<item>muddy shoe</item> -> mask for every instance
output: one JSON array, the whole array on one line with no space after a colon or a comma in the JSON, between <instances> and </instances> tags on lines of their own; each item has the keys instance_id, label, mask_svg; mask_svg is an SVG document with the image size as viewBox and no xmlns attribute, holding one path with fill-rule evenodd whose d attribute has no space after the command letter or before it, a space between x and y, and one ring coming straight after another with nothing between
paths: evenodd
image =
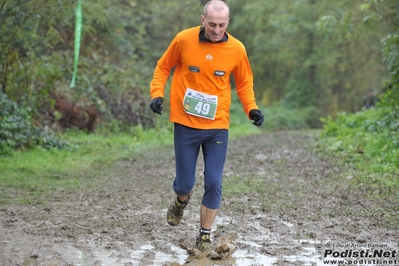
<instances>
[{"instance_id":1,"label":"muddy shoe","mask_svg":"<svg viewBox=\"0 0 399 266\"><path fill-rule=\"evenodd\" d=\"M183 216L185 207L186 207L189 201L192 194L191 192L190 194L185 201L186 202L180 203L177 198L174 200L168 208L167 215L167 221L169 225L174 226L178 225L180 222Z\"/></svg>"},{"instance_id":2,"label":"muddy shoe","mask_svg":"<svg viewBox=\"0 0 399 266\"><path fill-rule=\"evenodd\" d=\"M218 259L220 258L219 254L212 249L211 241L210 239L210 235L202 235L202 237L198 237L196 240L196 245L197 249L201 251L203 254L205 256L210 259L214 259L212 260Z\"/></svg>"}]
</instances>

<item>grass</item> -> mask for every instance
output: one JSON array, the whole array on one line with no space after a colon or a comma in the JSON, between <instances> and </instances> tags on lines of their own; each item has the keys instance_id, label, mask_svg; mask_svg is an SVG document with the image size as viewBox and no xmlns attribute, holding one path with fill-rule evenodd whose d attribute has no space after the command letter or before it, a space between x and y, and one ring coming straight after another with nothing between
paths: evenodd
<instances>
[{"instance_id":1,"label":"grass","mask_svg":"<svg viewBox=\"0 0 399 266\"><path fill-rule=\"evenodd\" d=\"M47 150L39 147L26 151L21 150L13 152L6 156L0 156L0 181L2 185L0 191L0 195L3 200L8 201L2 191L6 189L11 190L18 190L18 194L22 193L27 196L30 195L37 195L43 193L50 193L59 187L70 189L81 185L84 178L94 178L101 174L101 170L107 165L135 154L139 154L140 150L152 148L162 145L172 145L172 134L167 130L151 130L145 133L139 128L134 128L133 132L125 133L101 133L88 135L82 132L74 131L70 131L61 135L62 139L66 140L70 143L70 147L66 149L55 149Z\"/></svg>"},{"instance_id":2,"label":"grass","mask_svg":"<svg viewBox=\"0 0 399 266\"><path fill-rule=\"evenodd\" d=\"M264 192L264 187L263 189L264 182L265 181L252 178L243 178L236 176L231 176L233 177L229 177L223 185L223 190L225 195L230 197L246 195L249 195L254 192Z\"/></svg>"},{"instance_id":3,"label":"grass","mask_svg":"<svg viewBox=\"0 0 399 266\"><path fill-rule=\"evenodd\" d=\"M349 115L342 113L334 120L330 118L324 119L324 129L319 140L318 145L319 150L335 159L336 163L343 165L347 165L350 170L348 173L343 173L347 176L353 176L353 183L376 196L394 195L398 196L399 186L399 144L398 125L397 120L390 118L396 111L386 107L379 107L373 109L364 111Z\"/></svg>"}]
</instances>

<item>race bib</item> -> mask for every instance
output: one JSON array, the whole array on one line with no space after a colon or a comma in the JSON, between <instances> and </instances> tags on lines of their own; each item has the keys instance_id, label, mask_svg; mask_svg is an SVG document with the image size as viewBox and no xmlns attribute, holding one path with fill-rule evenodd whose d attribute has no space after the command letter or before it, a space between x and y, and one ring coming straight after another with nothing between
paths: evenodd
<instances>
[{"instance_id":1,"label":"race bib","mask_svg":"<svg viewBox=\"0 0 399 266\"><path fill-rule=\"evenodd\" d=\"M183 107L185 112L191 115L213 120L215 119L218 101L218 96L206 94L189 88L187 88L184 98L183 103Z\"/></svg>"}]
</instances>

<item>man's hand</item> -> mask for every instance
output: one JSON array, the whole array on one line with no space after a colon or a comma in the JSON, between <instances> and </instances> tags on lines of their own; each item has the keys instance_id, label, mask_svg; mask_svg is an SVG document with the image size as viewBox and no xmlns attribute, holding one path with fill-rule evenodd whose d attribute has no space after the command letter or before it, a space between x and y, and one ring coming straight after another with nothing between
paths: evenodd
<instances>
[{"instance_id":1,"label":"man's hand","mask_svg":"<svg viewBox=\"0 0 399 266\"><path fill-rule=\"evenodd\" d=\"M256 109L252 109L249 113L250 118L255 121L252 123L257 126L261 126L264 121L264 115L260 110Z\"/></svg>"},{"instance_id":2,"label":"man's hand","mask_svg":"<svg viewBox=\"0 0 399 266\"><path fill-rule=\"evenodd\" d=\"M162 113L162 108L163 110L162 106L161 106L164 100L162 97L157 97L153 99L150 104L150 107L153 112L161 115Z\"/></svg>"}]
</instances>

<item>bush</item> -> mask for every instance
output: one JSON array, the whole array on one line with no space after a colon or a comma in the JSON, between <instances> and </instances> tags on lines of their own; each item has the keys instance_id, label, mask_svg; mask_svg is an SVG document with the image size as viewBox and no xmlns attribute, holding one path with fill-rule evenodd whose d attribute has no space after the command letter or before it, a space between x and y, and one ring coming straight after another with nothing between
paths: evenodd
<instances>
[{"instance_id":1,"label":"bush","mask_svg":"<svg viewBox=\"0 0 399 266\"><path fill-rule=\"evenodd\" d=\"M399 125L396 109L388 106L379 106L376 108L366 110L350 115L343 113L339 114L335 120L330 117L323 119L325 129L322 134L319 143L321 148L326 152L334 155L341 162L352 167L354 172L350 174L356 177L356 181L366 187L373 187L372 191L377 188L380 193L391 193L399 188L399 182L398 178L399 170Z\"/></svg>"},{"instance_id":2,"label":"bush","mask_svg":"<svg viewBox=\"0 0 399 266\"><path fill-rule=\"evenodd\" d=\"M0 154L5 154L10 149L30 148L34 146L41 146L47 149L56 147L57 148L68 146L68 143L54 137L50 134L45 132L39 128L32 124L30 115L31 111L30 108L21 107L16 103L8 99L7 95L0 93Z\"/></svg>"}]
</instances>

